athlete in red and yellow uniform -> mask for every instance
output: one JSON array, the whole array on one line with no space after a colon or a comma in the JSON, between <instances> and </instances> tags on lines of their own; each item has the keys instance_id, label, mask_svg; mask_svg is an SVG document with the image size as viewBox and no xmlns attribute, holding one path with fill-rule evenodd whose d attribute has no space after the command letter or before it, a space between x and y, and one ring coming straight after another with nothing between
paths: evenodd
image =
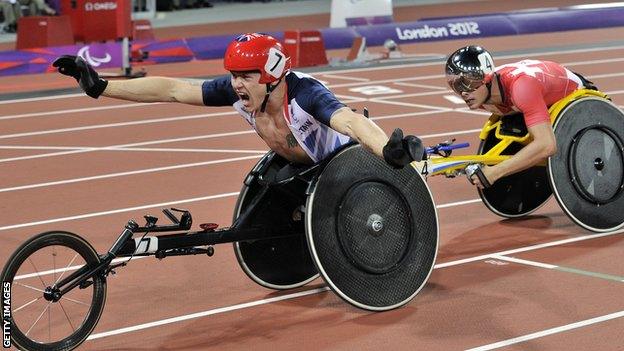
<instances>
[{"instance_id":1,"label":"athlete in red and yellow uniform","mask_svg":"<svg viewBox=\"0 0 624 351\"><path fill-rule=\"evenodd\" d=\"M550 121L548 107L576 90L592 83L557 63L549 61L527 60L501 66L495 69L491 55L480 46L468 46L458 50L449 56L446 65L446 75L448 84L466 103L470 109L484 109L496 115L505 115L519 112L523 114L525 123L533 140L509 159L496 165L482 167L483 174L490 184L505 176L531 167L556 153L556 142ZM474 184L481 188L485 185L475 176L472 180Z\"/></svg>"}]
</instances>

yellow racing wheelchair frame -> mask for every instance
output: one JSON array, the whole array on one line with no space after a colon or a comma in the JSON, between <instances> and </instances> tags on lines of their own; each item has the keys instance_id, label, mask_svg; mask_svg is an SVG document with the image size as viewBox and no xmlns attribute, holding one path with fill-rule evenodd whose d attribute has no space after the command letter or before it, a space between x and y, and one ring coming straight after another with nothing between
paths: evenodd
<instances>
[{"instance_id":1,"label":"yellow racing wheelchair frame","mask_svg":"<svg viewBox=\"0 0 624 351\"><path fill-rule=\"evenodd\" d=\"M500 115L492 115L484 125L479 135L480 140L484 141L493 130L499 142L483 154L452 156L431 156L427 159L419 162L413 162L412 165L426 177L431 176L444 175L448 177L453 177L465 173L465 169L468 165L472 164L495 165L508 159L513 155L502 155L502 152L513 143L516 142L522 145L527 145L531 140L531 135L527 132L523 137L508 135L501 133L502 120ZM567 105L576 100L584 97L593 96L611 100L606 94L596 90L582 89L578 89L554 104L549 109L549 113L552 124Z\"/></svg>"}]
</instances>

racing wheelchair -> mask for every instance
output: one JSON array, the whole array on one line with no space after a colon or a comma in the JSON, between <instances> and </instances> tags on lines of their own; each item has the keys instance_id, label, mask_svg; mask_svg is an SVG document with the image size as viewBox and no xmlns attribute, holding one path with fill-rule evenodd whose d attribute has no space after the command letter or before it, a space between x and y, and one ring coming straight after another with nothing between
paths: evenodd
<instances>
[{"instance_id":1,"label":"racing wheelchair","mask_svg":"<svg viewBox=\"0 0 624 351\"><path fill-rule=\"evenodd\" d=\"M478 190L482 202L493 213L506 218L515 218L528 215L544 205L553 193L560 206L573 222L590 231L599 232L615 231L624 227L624 125L624 113L614 105L606 94L596 90L581 89L575 91L550 107L549 112L557 142L558 152L544 163L500 179L490 187ZM444 175L450 178L466 172L467 166L475 164L494 165L509 158L532 140L524 123L522 114L517 113L505 116L491 116L482 129L477 155L453 156L438 152L438 156L431 157L415 165L426 176Z\"/></svg>"},{"instance_id":2,"label":"racing wheelchair","mask_svg":"<svg viewBox=\"0 0 624 351\"><path fill-rule=\"evenodd\" d=\"M75 234L62 231L46 232L33 237L20 246L9 259L2 273L2 281L10 284L13 293L5 320L11 327L11 340L18 348L28 350L70 350L81 344L95 328L104 308L108 276L136 256L153 256L160 259L172 256L205 254L211 256L216 244L233 243L235 255L242 269L254 282L271 289L288 289L302 286L321 275L329 287L348 303L366 310L381 311L396 308L409 302L425 284L433 268L438 246L438 218L432 196L424 179L413 167L394 169L358 145L347 146L317 165L300 167L291 164L273 152L266 154L247 175L235 207L233 224L227 229L212 223L199 224L200 231L190 231L193 220L189 211L174 208L162 210L171 224L159 225L157 217L145 216L144 226L130 220L107 252L99 255L86 240Z\"/></svg>"},{"instance_id":3,"label":"racing wheelchair","mask_svg":"<svg viewBox=\"0 0 624 351\"><path fill-rule=\"evenodd\" d=\"M233 225L226 229L212 223L199 224L201 231L190 231L193 221L189 211L177 209L162 210L172 224L159 225L156 217L146 215L143 227L131 219L107 252L99 255L88 242L76 234L60 231L47 232L32 237L15 251L2 271L2 282L22 292L14 294L8 310L3 300L4 319L11 327L12 342L23 350L70 350L81 344L95 328L105 305L107 277L134 257L151 256L161 259L171 256L206 254L212 256L216 244L231 243L242 270L258 285L279 290L300 287L320 276L337 295L354 306L371 311L382 311L400 307L414 298L425 284L433 269L438 247L438 215L425 177L441 175L452 177L465 172L470 164L496 164L508 158L529 142L530 137L516 115L488 119L481 133L478 155L452 156L452 151L467 144L442 143L427 149L427 159L400 170L393 169L358 145L349 145L322 163L307 167L296 167L271 151L265 155L247 175L235 207ZM599 91L579 90L549 108L560 152L544 164L502 179L479 193L486 207L504 217L520 217L535 211L554 193L563 210L578 224L592 231L619 230L624 224L624 136L624 114ZM54 324L54 334L42 324ZM50 311L58 312L52 319ZM147 235L162 232L167 235Z\"/></svg>"}]
</instances>

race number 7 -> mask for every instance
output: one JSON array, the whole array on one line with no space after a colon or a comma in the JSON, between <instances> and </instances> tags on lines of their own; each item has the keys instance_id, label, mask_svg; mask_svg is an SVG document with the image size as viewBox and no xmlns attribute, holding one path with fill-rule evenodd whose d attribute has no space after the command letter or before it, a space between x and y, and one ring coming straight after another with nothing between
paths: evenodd
<instances>
[{"instance_id":1,"label":"race number 7","mask_svg":"<svg viewBox=\"0 0 624 351\"><path fill-rule=\"evenodd\" d=\"M277 51L274 52L274 53L277 58L278 58L273 67L271 67L270 71L274 71L276 67L277 67L283 58L282 54Z\"/></svg>"},{"instance_id":2,"label":"race number 7","mask_svg":"<svg viewBox=\"0 0 624 351\"><path fill-rule=\"evenodd\" d=\"M269 55L265 64L264 68L267 72L267 73L276 78L281 77L285 67L287 60L284 54L275 48L271 48L268 53Z\"/></svg>"}]
</instances>

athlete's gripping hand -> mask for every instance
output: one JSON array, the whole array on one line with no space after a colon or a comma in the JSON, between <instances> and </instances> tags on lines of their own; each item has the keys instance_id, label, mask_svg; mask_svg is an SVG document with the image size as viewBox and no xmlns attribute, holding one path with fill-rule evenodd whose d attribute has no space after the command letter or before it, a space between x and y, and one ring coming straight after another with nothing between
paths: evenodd
<instances>
[{"instance_id":1,"label":"athlete's gripping hand","mask_svg":"<svg viewBox=\"0 0 624 351\"><path fill-rule=\"evenodd\" d=\"M98 73L80 56L64 55L58 58L53 62L53 66L58 68L59 73L75 78L85 93L89 96L97 99L107 87L108 81L99 77Z\"/></svg>"},{"instance_id":2,"label":"athlete's gripping hand","mask_svg":"<svg viewBox=\"0 0 624 351\"><path fill-rule=\"evenodd\" d=\"M420 161L426 157L424 147L421 140L417 137L412 135L403 136L403 132L400 128L396 128L392 134L388 142L383 149L383 155L386 162L396 168L402 168L406 165L414 161Z\"/></svg>"}]
</instances>

